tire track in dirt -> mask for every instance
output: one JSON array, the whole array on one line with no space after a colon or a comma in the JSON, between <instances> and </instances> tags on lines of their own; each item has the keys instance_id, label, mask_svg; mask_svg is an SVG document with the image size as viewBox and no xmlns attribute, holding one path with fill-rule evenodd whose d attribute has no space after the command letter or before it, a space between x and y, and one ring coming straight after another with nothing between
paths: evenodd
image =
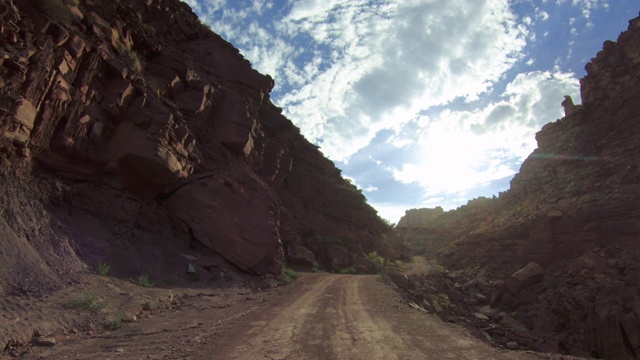
<instances>
[{"instance_id":1,"label":"tire track in dirt","mask_svg":"<svg viewBox=\"0 0 640 360\"><path fill-rule=\"evenodd\" d=\"M244 336L244 342L224 352L218 357L224 359L267 359L274 360L297 359L305 360L328 359L372 360L377 359L533 359L540 357L518 352L500 352L476 339L463 328L442 322L430 315L421 313L401 303L395 292L372 276L361 276L326 274L307 278L302 294L290 304L258 321L253 322L251 329L240 336Z\"/></svg>"},{"instance_id":2,"label":"tire track in dirt","mask_svg":"<svg viewBox=\"0 0 640 360\"><path fill-rule=\"evenodd\" d=\"M324 327L323 322L318 322L309 326L309 317L314 317L320 308L322 303L326 302L327 290L337 278L331 277L319 277L317 282L313 283L306 292L293 303L280 311L276 317L270 320L262 320L251 322L252 328L243 335L248 337L245 342L236 348L225 358L232 359L313 359L304 355L303 346L314 347L313 338L319 335L316 326ZM301 339L300 335L305 335L305 339Z\"/></svg>"}]
</instances>

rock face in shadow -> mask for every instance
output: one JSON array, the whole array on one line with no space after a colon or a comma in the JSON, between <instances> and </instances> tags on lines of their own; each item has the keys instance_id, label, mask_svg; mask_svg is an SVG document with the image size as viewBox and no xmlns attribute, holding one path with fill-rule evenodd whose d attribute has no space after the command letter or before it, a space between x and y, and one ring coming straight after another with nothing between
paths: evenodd
<instances>
[{"instance_id":1,"label":"rock face in shadow","mask_svg":"<svg viewBox=\"0 0 640 360\"><path fill-rule=\"evenodd\" d=\"M489 220L496 216L500 205L496 200L482 197L470 201L456 210L444 212L440 206L433 209L415 209L407 210L396 226L396 234L404 242L408 243L414 254L420 254L431 258L435 257L440 250L451 244L454 239L460 239L474 230L478 224Z\"/></svg>"},{"instance_id":2,"label":"rock face in shadow","mask_svg":"<svg viewBox=\"0 0 640 360\"><path fill-rule=\"evenodd\" d=\"M640 190L640 121L640 17L630 21L628 30L620 35L617 41L606 41L601 52L586 65L587 74L581 81L582 106L574 106L568 99L564 102L566 117L544 126L536 136L538 147L526 160L512 181L510 189L495 199L485 199L487 212L473 215L474 204L441 215L426 226L439 230L442 235L438 240L442 249L437 256L447 268L463 270L471 266L486 269L497 278L505 279L532 262L540 265L545 274L540 283L513 293L514 288L494 304L516 311L535 336L526 342L530 348L606 358L626 359L640 356L639 340L640 316L640 284L634 276L640 257Z\"/></svg>"},{"instance_id":3,"label":"rock face in shadow","mask_svg":"<svg viewBox=\"0 0 640 360\"><path fill-rule=\"evenodd\" d=\"M233 46L205 27L187 5L177 0L120 1L104 0L68 1L10 0L0 3L0 189L0 213L8 225L0 224L15 242L25 244L20 253L49 270L37 271L55 278L103 261L122 264L112 267L124 276L154 268L150 262L164 263L179 252L201 248L218 256L218 263L201 264L208 270L229 266L254 274L279 274L284 261L328 267L335 263L329 244L350 255L339 261L341 267L362 264L364 254L375 250L391 258L397 256L384 241L388 227L368 204L361 193L341 177L340 171L313 146L271 101L269 96L274 80L255 71ZM56 246L46 236L56 228ZM345 239L338 245L328 243L327 239ZM24 201L31 207L14 208ZM174 271L158 265L158 271ZM7 282L20 288L17 281Z\"/></svg>"}]
</instances>

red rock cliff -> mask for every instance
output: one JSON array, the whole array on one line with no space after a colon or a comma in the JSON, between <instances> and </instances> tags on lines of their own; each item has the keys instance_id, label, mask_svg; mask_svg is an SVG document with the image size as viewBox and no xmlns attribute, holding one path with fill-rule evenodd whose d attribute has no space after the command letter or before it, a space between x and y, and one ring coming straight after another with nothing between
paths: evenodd
<instances>
[{"instance_id":1,"label":"red rock cliff","mask_svg":"<svg viewBox=\"0 0 640 360\"><path fill-rule=\"evenodd\" d=\"M278 274L285 259L305 265L350 266L362 263L361 254L374 250L385 252L384 235L388 228L359 192L342 178L338 169L317 150L268 98L274 80L253 70L235 48L202 25L187 5L176 0L121 1L105 0L70 1L10 0L0 3L0 164L2 180L0 196L0 226L16 248L16 256L3 255L6 261L25 270L21 288L55 284L57 277L100 261L128 260L121 273L136 273L155 266L160 271L181 250L202 245L243 271L256 274ZM33 277L33 268L43 277ZM3 278L11 278L6 267ZM210 270L220 264L206 264Z\"/></svg>"}]
</instances>

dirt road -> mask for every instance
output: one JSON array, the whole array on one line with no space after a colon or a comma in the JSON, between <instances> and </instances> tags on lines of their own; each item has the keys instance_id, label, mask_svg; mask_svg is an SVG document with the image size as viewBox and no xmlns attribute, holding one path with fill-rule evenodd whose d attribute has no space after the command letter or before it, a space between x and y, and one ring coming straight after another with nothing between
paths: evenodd
<instances>
[{"instance_id":1,"label":"dirt road","mask_svg":"<svg viewBox=\"0 0 640 360\"><path fill-rule=\"evenodd\" d=\"M305 277L298 291L299 296L291 303L253 322L246 333L247 337L228 346L219 353L221 358L238 359L476 359L511 359L528 358L514 353L499 353L474 338L463 329L443 323L428 315L406 306L394 291L372 276L321 275Z\"/></svg>"},{"instance_id":2,"label":"dirt road","mask_svg":"<svg viewBox=\"0 0 640 360\"><path fill-rule=\"evenodd\" d=\"M412 261L404 272L407 275L421 273L425 274L430 273L433 269L433 264L428 261L425 257L421 256L414 256Z\"/></svg>"},{"instance_id":3,"label":"dirt road","mask_svg":"<svg viewBox=\"0 0 640 360\"><path fill-rule=\"evenodd\" d=\"M372 275L303 274L295 283L278 290L253 294L238 292L233 299L228 295L215 297L197 296L190 298L177 310L127 324L120 329L69 340L49 349L37 348L24 358L35 359L239 359L443 359L536 359L540 357L526 353L499 351L477 340L461 327L442 322L433 316L409 307L391 287Z\"/></svg>"}]
</instances>

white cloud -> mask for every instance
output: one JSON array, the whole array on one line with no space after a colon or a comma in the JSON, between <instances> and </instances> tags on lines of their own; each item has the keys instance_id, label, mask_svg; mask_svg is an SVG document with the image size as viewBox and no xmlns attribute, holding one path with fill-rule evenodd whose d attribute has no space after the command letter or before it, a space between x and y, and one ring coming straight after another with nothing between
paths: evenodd
<instances>
[{"instance_id":1,"label":"white cloud","mask_svg":"<svg viewBox=\"0 0 640 360\"><path fill-rule=\"evenodd\" d=\"M536 9L536 19L543 21L547 21L549 18L549 14L545 11L541 11L543 10Z\"/></svg>"},{"instance_id":2,"label":"white cloud","mask_svg":"<svg viewBox=\"0 0 640 360\"><path fill-rule=\"evenodd\" d=\"M572 0L572 5L579 8L582 12L582 16L587 20L586 26L593 29L594 25L591 21L591 16L592 12L596 10L601 9L607 10L609 7L608 0Z\"/></svg>"},{"instance_id":3,"label":"white cloud","mask_svg":"<svg viewBox=\"0 0 640 360\"><path fill-rule=\"evenodd\" d=\"M471 101L488 91L521 56L520 52L524 46L527 30L517 25L506 1L435 1L418 1L382 2L373 7L368 1L304 1L295 3L289 15L284 21L287 34L305 35L334 49L331 58L325 60L326 69L311 79L304 88L281 97L279 103L290 118L294 119L305 135L322 146L325 154L336 160L345 161L352 154L369 143L377 131L386 128L397 128L398 124L409 121L420 111L431 106L445 104L457 98L464 98Z\"/></svg>"},{"instance_id":4,"label":"white cloud","mask_svg":"<svg viewBox=\"0 0 640 360\"><path fill-rule=\"evenodd\" d=\"M397 223L401 217L405 215L405 211L408 209L417 207L415 203L409 204L401 204L385 202L372 202L371 205L377 210L380 217L384 219L388 220L392 223Z\"/></svg>"},{"instance_id":5,"label":"white cloud","mask_svg":"<svg viewBox=\"0 0 640 360\"><path fill-rule=\"evenodd\" d=\"M403 183L417 183L425 189L425 198L463 193L471 189L514 174L518 171L519 164L536 146L534 134L546 123L555 120L563 116L560 103L566 93L576 98L578 93L578 82L572 74L541 72L537 71L518 75L506 88L503 95L503 100L491 103L484 108L471 111L460 111L444 110L423 128L419 143L421 147L422 157L419 162L405 163L393 170L394 179Z\"/></svg>"},{"instance_id":6,"label":"white cloud","mask_svg":"<svg viewBox=\"0 0 640 360\"><path fill-rule=\"evenodd\" d=\"M328 15L329 11L341 4L347 2L344 0L303 0L295 2L289 14L289 19L293 20L314 19L325 19Z\"/></svg>"},{"instance_id":7,"label":"white cloud","mask_svg":"<svg viewBox=\"0 0 640 360\"><path fill-rule=\"evenodd\" d=\"M415 144L414 143L413 139L403 138L396 136L397 137L390 138L388 142L389 142L394 146L398 148L405 148L413 144Z\"/></svg>"},{"instance_id":8,"label":"white cloud","mask_svg":"<svg viewBox=\"0 0 640 360\"><path fill-rule=\"evenodd\" d=\"M424 188L426 197L462 192L476 186L514 174L513 170L503 164L509 154L508 143L495 133L490 133L479 135L464 129L461 123L455 123L449 119L441 119L425 130L424 136L421 140L423 155L421 162L403 164L401 168L394 171L394 178L403 183L418 183ZM462 123L466 114L462 113L455 114L445 112L442 116L459 116ZM497 143L505 147L495 147Z\"/></svg>"}]
</instances>

